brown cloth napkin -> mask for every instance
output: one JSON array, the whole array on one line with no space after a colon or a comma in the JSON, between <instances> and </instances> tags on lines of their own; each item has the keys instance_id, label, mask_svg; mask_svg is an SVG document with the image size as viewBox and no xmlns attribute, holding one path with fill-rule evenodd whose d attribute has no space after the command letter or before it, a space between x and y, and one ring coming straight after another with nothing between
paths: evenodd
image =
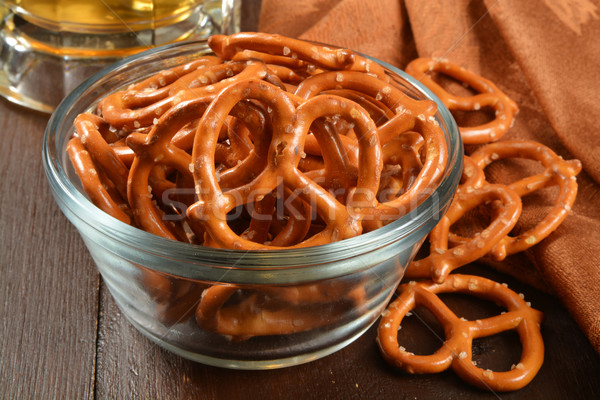
<instances>
[{"instance_id":1,"label":"brown cloth napkin","mask_svg":"<svg viewBox=\"0 0 600 400\"><path fill-rule=\"evenodd\" d=\"M261 31L329 43L353 49L380 59L401 68L416 57L444 57L493 81L519 105L520 110L513 128L505 135L505 139L532 139L547 145L566 159L576 158L582 161L584 171L578 176L579 194L571 213L557 230L540 244L522 254L511 257L496 267L504 270L529 283L546 282L550 290L560 298L584 331L595 348L600 354L600 206L600 132L600 2L596 0L543 0L539 1L503 0L432 2L417 0L304 0L301 4L294 0L263 0L259 26ZM526 229L542 218L554 202L551 189L524 202L524 212L517 228Z\"/></svg>"}]
</instances>

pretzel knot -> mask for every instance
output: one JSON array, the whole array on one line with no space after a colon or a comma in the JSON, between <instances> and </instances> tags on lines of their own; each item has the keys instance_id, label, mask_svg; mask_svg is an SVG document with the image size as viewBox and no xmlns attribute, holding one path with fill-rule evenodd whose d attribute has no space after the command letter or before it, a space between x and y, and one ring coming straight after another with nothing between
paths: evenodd
<instances>
[{"instance_id":1,"label":"pretzel knot","mask_svg":"<svg viewBox=\"0 0 600 400\"><path fill-rule=\"evenodd\" d=\"M492 107L495 112L495 120L475 127L465 126L459 127L464 144L482 144L492 142L501 138L513 124L515 116L518 111L518 105L504 93L492 82L445 59L419 58L410 62L406 68L406 72L420 81L431 90L449 110L472 111L478 111L485 107ZM437 72L448 76L469 86L480 93L467 97L453 95L443 88L431 77L430 72Z\"/></svg>"},{"instance_id":2,"label":"pretzel knot","mask_svg":"<svg viewBox=\"0 0 600 400\"><path fill-rule=\"evenodd\" d=\"M382 156L375 126L365 110L356 104L338 96L322 95L305 101L296 107L288 95L278 87L263 81L250 79L230 86L215 98L201 119L195 139L192 156L192 165L198 201L188 208L187 217L202 222L218 246L241 249L267 249L277 247L254 242L238 235L227 225L227 214L238 206L261 200L282 184L317 212L327 226L324 230L293 246L312 246L355 236L361 233L360 216L351 213L352 208L347 204L363 204L373 202L378 189L382 166ZM222 176L217 177L214 158L216 141L223 121L237 103L249 100L257 100L270 110L272 131L265 165L262 170L255 170L248 180L225 186L226 190L222 189ZM297 168L304 153L304 141L314 121L318 118L337 115L348 120L354 125L358 140L359 154L356 182L344 195L345 201L341 202L328 191L309 178ZM317 134L318 142L326 148L335 142L335 132Z\"/></svg>"},{"instance_id":3,"label":"pretzel knot","mask_svg":"<svg viewBox=\"0 0 600 400\"><path fill-rule=\"evenodd\" d=\"M418 164L413 162L411 171L404 170L409 186L403 186L399 194L389 188L384 190L377 203L369 207L356 207L364 216L364 225L369 231L403 215L418 204L434 190L444 172L444 167L447 161L447 149L443 134L434 115L438 109L432 101L418 101L405 94L391 83L365 74L353 71L339 71L337 72L326 72L307 78L297 87L295 94L302 98L311 99L323 92L327 93L332 90L348 90L360 95L363 101L370 99L388 112L378 120L377 133L381 145L386 146L386 159L397 166L395 157L405 161L407 153L390 154L394 147L391 142L403 140L402 136L409 130L420 135L424 141L422 145L424 162ZM356 141L349 138L343 142L349 153L357 146ZM409 174L415 175L409 179ZM348 94L344 91L343 96Z\"/></svg>"},{"instance_id":4,"label":"pretzel knot","mask_svg":"<svg viewBox=\"0 0 600 400\"><path fill-rule=\"evenodd\" d=\"M383 356L389 363L407 372L421 374L442 372L450 367L466 382L484 389L495 391L511 391L520 389L529 383L540 369L544 359L544 346L540 330L543 314L529 306L521 296L504 285L481 277L455 274L448 277L443 283L425 282L410 282L399 287L399 297L393 301L383 313L379 324L377 341ZM440 348L431 355L414 355L398 344L398 331L403 318L417 306L422 306L430 310L444 328L445 340ZM508 330L516 330L520 337L522 348L521 361L508 371L493 371L475 366L472 357L472 347L473 339L494 335ZM507 309L505 313L488 318L472 321L464 320L453 313L438 297L439 293L463 293L492 301Z\"/></svg>"},{"instance_id":5,"label":"pretzel knot","mask_svg":"<svg viewBox=\"0 0 600 400\"><path fill-rule=\"evenodd\" d=\"M405 278L430 278L436 282L443 282L453 270L472 262L482 257L492 250L497 243L504 239L517 222L521 212L521 200L517 193L503 185L487 184L476 188L472 186L462 187L457 193L447 212L430 233L430 254L423 259L411 262L405 273ZM494 202L497 214L488 227L470 238L464 238L456 245L449 248L450 227L469 211L482 204L490 204Z\"/></svg>"},{"instance_id":6,"label":"pretzel knot","mask_svg":"<svg viewBox=\"0 0 600 400\"><path fill-rule=\"evenodd\" d=\"M497 260L503 260L507 256L527 249L538 243L552 233L568 215L574 203L578 189L576 176L581 170L581 162L577 160L564 160L549 148L537 142L522 140L512 140L491 143L476 150L471 157L480 169L484 169L494 161L507 158L523 158L538 161L544 168L543 172L509 183L508 187L522 197L532 193L543 188L555 185L559 187L559 193L553 205L546 216L535 226L517 236L506 236L494 247L490 255ZM451 240L458 241L456 236L451 236Z\"/></svg>"}]
</instances>

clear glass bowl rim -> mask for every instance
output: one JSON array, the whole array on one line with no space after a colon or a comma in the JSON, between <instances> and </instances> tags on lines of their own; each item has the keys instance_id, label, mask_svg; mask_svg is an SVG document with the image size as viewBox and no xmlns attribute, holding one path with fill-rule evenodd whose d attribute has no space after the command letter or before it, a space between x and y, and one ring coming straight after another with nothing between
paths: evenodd
<instances>
[{"instance_id":1,"label":"clear glass bowl rim","mask_svg":"<svg viewBox=\"0 0 600 400\"><path fill-rule=\"evenodd\" d=\"M198 276L202 272L194 269L213 268L231 268L268 269L273 273L290 268L306 268L306 260L311 260L311 265L340 262L358 255L362 255L400 241L431 220L438 220L451 201L461 176L463 159L463 147L458 128L450 112L434 94L418 81L398 68L369 56L365 56L378 63L414 87L417 91L437 104L441 124L445 129L449 154L445 175L433 194L428 197L409 213L377 230L344 240L319 246L266 251L217 249L165 239L119 221L100 210L81 193L70 180L61 163L66 154L59 154L65 132L59 130L65 124L65 118L82 95L100 82L111 78L130 65L146 62L157 57L167 58L188 51L207 51L207 40L198 40L160 46L123 59L101 70L82 83L62 101L51 116L44 133L42 155L45 172L56 201L68 208L75 217L108 239L130 248L165 260L172 264L173 260L181 264L181 268L169 268L167 272L190 278ZM343 273L353 273L352 269L364 269L364 265L356 265L345 269Z\"/></svg>"}]
</instances>

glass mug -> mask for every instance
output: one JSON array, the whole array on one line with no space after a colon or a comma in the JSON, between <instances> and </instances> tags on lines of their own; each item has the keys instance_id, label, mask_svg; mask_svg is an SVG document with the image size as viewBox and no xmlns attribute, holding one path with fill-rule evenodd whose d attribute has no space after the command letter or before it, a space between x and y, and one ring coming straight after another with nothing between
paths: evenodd
<instances>
[{"instance_id":1,"label":"glass mug","mask_svg":"<svg viewBox=\"0 0 600 400\"><path fill-rule=\"evenodd\" d=\"M52 112L56 105L81 82L103 67L126 56L157 46L182 40L203 38L215 33L231 34L239 31L241 0L0 0L0 11L2 18L0 28L0 94L15 103L44 112Z\"/></svg>"}]
</instances>

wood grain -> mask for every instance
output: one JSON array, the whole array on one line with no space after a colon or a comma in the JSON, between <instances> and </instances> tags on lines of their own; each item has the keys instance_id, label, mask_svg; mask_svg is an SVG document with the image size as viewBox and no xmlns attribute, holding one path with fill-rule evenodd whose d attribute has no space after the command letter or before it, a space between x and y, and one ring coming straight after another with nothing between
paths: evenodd
<instances>
[{"instance_id":1,"label":"wood grain","mask_svg":"<svg viewBox=\"0 0 600 400\"><path fill-rule=\"evenodd\" d=\"M0 103L0 115L2 140L0 159L0 184L4 191L0 200L0 244L0 315L2 322L0 329L0 393L2 398L93 398L99 277L77 233L60 212L51 195L42 166L40 155L44 130L48 117L10 104L3 99Z\"/></svg>"}]
</instances>

